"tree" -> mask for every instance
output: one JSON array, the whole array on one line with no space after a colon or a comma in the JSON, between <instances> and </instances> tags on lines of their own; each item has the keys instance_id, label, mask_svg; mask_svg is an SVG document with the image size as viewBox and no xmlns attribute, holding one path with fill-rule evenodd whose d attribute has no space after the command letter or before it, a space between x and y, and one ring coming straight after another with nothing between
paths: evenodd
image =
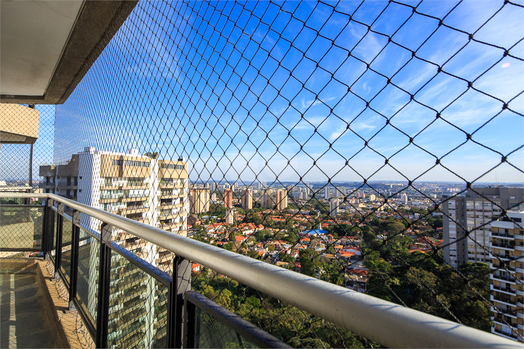
<instances>
[{"instance_id":1,"label":"tree","mask_svg":"<svg viewBox=\"0 0 524 349\"><path fill-rule=\"evenodd\" d=\"M159 155L159 153L157 152L146 152L144 155L152 159L157 159Z\"/></svg>"},{"instance_id":2,"label":"tree","mask_svg":"<svg viewBox=\"0 0 524 349\"><path fill-rule=\"evenodd\" d=\"M318 261L316 261L316 260L319 255L320 254L316 251L311 249L304 249L299 251L299 260L301 264L300 272L303 274L315 277L315 272L317 265Z\"/></svg>"}]
</instances>

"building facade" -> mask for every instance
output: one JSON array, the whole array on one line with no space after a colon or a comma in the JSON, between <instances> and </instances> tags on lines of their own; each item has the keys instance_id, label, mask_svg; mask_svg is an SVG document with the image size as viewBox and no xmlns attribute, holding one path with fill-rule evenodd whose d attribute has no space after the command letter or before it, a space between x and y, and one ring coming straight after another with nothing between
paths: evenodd
<instances>
[{"instance_id":1,"label":"building facade","mask_svg":"<svg viewBox=\"0 0 524 349\"><path fill-rule=\"evenodd\" d=\"M332 217L336 217L338 214L339 213L340 201L339 199L331 199L330 202L330 214Z\"/></svg>"},{"instance_id":2,"label":"building facade","mask_svg":"<svg viewBox=\"0 0 524 349\"><path fill-rule=\"evenodd\" d=\"M74 154L68 163L63 164L53 165L42 165L39 169L39 173L44 179L40 186L44 193L50 193L60 195L73 200L77 200L78 186L78 173L79 165L78 167L79 154Z\"/></svg>"},{"instance_id":3,"label":"building facade","mask_svg":"<svg viewBox=\"0 0 524 349\"><path fill-rule=\"evenodd\" d=\"M524 277L524 234L523 229L524 211L508 211L507 217L491 223L490 248L492 252L490 265L491 271L490 277L492 281L490 287L492 294L490 299L493 305L491 309L493 315L491 332L513 340L523 341L524 331L524 313L523 309L524 303L523 299L524 293L523 281Z\"/></svg>"},{"instance_id":4,"label":"building facade","mask_svg":"<svg viewBox=\"0 0 524 349\"><path fill-rule=\"evenodd\" d=\"M467 262L479 262L488 263L492 260L489 251L489 247L491 228L489 223L501 216L502 210L507 210L522 203L524 199L524 188L510 188L496 187L494 188L477 188L469 189L464 196L457 196L444 201L443 210L444 214L443 225L444 253L444 258L451 266L456 267Z\"/></svg>"},{"instance_id":5,"label":"building facade","mask_svg":"<svg viewBox=\"0 0 524 349\"><path fill-rule=\"evenodd\" d=\"M120 153L97 151L93 148L89 147L82 152L74 155L67 164L59 165L44 165L40 167L40 174L46 178L41 188L46 192L64 196L84 204L110 212L175 233L187 236L187 215L189 211L188 192L187 185L188 179L186 163L181 161L170 161L153 159L143 155L139 155L137 150L130 150L127 154ZM99 223L87 216L83 216L81 222L83 226L94 231L100 231Z\"/></svg>"},{"instance_id":6,"label":"building facade","mask_svg":"<svg viewBox=\"0 0 524 349\"><path fill-rule=\"evenodd\" d=\"M230 189L224 189L224 207L228 208L232 208L233 206L233 191Z\"/></svg>"},{"instance_id":7,"label":"building facade","mask_svg":"<svg viewBox=\"0 0 524 349\"><path fill-rule=\"evenodd\" d=\"M286 209L288 205L288 200L287 195L288 197L288 193L287 189L279 189L276 193L276 203L277 209L278 211L282 211Z\"/></svg>"},{"instance_id":8,"label":"building facade","mask_svg":"<svg viewBox=\"0 0 524 349\"><path fill-rule=\"evenodd\" d=\"M263 189L261 195L261 206L266 208L270 208L274 207L275 203L273 197L272 198L273 190L271 189Z\"/></svg>"},{"instance_id":9,"label":"building facade","mask_svg":"<svg viewBox=\"0 0 524 349\"><path fill-rule=\"evenodd\" d=\"M252 199L253 195L252 190L246 189L243 191L242 198L242 207L243 209L248 210L252 209Z\"/></svg>"},{"instance_id":10,"label":"building facade","mask_svg":"<svg viewBox=\"0 0 524 349\"><path fill-rule=\"evenodd\" d=\"M193 188L189 190L190 213L194 213L198 214L208 212L210 205L210 193L209 189L205 188Z\"/></svg>"}]
</instances>

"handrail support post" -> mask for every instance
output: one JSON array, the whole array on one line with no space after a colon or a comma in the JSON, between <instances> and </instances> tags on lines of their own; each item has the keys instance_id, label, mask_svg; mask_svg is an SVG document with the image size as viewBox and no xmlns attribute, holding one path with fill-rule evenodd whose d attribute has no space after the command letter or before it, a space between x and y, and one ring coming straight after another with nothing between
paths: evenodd
<instances>
[{"instance_id":1,"label":"handrail support post","mask_svg":"<svg viewBox=\"0 0 524 349\"><path fill-rule=\"evenodd\" d=\"M185 332L184 330L187 325L187 320L184 302L184 294L191 289L191 262L183 257L176 256L173 261L173 273L172 282L169 289L168 310L168 327L167 331L168 347L171 348L182 348L185 342L184 337Z\"/></svg>"},{"instance_id":2,"label":"handrail support post","mask_svg":"<svg viewBox=\"0 0 524 349\"><path fill-rule=\"evenodd\" d=\"M110 289L111 254L111 250L109 246L111 243L111 236L112 226L103 222L101 231L99 269L98 300L96 334L95 344L97 348L108 348L108 331L109 311Z\"/></svg>"},{"instance_id":3,"label":"handrail support post","mask_svg":"<svg viewBox=\"0 0 524 349\"><path fill-rule=\"evenodd\" d=\"M62 249L63 222L64 208L64 204L59 203L57 209L58 214L57 217L56 241L55 258L55 272L54 279L60 279L59 271L61 267Z\"/></svg>"}]
</instances>

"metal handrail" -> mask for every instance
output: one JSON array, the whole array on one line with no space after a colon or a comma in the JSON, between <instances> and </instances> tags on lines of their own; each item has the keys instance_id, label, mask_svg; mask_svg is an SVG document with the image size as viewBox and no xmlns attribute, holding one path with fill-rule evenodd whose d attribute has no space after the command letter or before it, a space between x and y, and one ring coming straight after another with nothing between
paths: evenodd
<instances>
[{"instance_id":1,"label":"metal handrail","mask_svg":"<svg viewBox=\"0 0 524 349\"><path fill-rule=\"evenodd\" d=\"M428 314L360 293L232 252L175 234L76 202L54 194L0 193L0 197L19 198L49 198L155 244L180 256L214 270L257 290L288 303L360 335L390 347L431 347L522 348L522 345L507 339Z\"/></svg>"}]
</instances>

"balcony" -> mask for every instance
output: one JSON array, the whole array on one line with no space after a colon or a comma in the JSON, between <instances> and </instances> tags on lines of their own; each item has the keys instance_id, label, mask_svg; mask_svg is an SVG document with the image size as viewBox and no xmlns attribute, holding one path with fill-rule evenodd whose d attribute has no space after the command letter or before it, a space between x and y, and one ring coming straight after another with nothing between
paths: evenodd
<instances>
[{"instance_id":1,"label":"balcony","mask_svg":"<svg viewBox=\"0 0 524 349\"><path fill-rule=\"evenodd\" d=\"M490 308L491 312L498 314L502 314L507 317L512 317L510 318L516 319L518 314L520 314L519 312L515 310L503 309L500 308L496 309L495 307L491 306Z\"/></svg>"},{"instance_id":2,"label":"balcony","mask_svg":"<svg viewBox=\"0 0 524 349\"><path fill-rule=\"evenodd\" d=\"M500 325L510 326L517 330L518 327L518 322L517 322L510 318L506 318L506 319L499 315L498 315L491 318L491 321Z\"/></svg>"},{"instance_id":3,"label":"balcony","mask_svg":"<svg viewBox=\"0 0 524 349\"><path fill-rule=\"evenodd\" d=\"M35 22L4 17L28 33L46 18L50 26L61 16L71 22L62 36L66 42L40 37L56 31L51 26L20 39L14 30L4 30L12 39L2 44L2 55L20 56L2 66L15 78L2 84L2 99L21 103L67 103L54 109L49 127L57 140L48 155L60 158L85 147L117 153L130 146L139 148L140 154L170 164L187 157L183 185L172 183L182 176L161 166L119 166L107 176L84 176L83 181L105 178L108 188L141 188L145 172L160 171L150 186L162 179L161 187L184 188L209 184L214 189L212 211L223 212L220 193L228 184L237 188L234 202L239 202L241 189L255 185L261 192L266 185L298 189L309 181L315 189L305 188L308 200L294 201L293 208L319 214L304 214L304 224L329 225L327 207L336 215L329 202L333 184L356 181L351 195L360 197L347 206L355 228L386 214L402 221L414 236L434 234L419 227L448 200L436 199L442 192L450 199L479 184L479 172L493 178L494 166L479 169L502 157L502 181L512 181L520 174L521 135L513 121L523 115L517 105L522 97L519 70L521 58L514 52L522 42L518 21L522 5L507 0L478 16L463 5L446 7L404 2L365 3L351 10L352 2L312 2L306 6L284 2L254 3L216 2L141 2L114 40L110 39L133 8L135 1L81 1L74 4L81 12L37 11ZM166 346L199 345L173 334L187 332L187 327L176 327L184 318L158 304L160 314L148 310L132 291L120 305L115 297L129 290L119 289L129 276L142 280L145 273L152 282L145 294L179 304L183 300L196 306L190 315L198 319L208 302L182 289L174 300L172 293L178 291L177 273L166 279L152 255L123 252L91 225L71 224L58 208L48 208L40 235L4 235L10 248L42 251L66 266L62 275L98 346L150 347L167 337ZM123 229L155 246L169 249L185 262L192 261L242 286L248 285L279 303L291 302L311 318L368 336L388 346L414 345L460 345L452 340L455 326L435 340L429 338L439 319L424 317L388 303L378 303L322 283L204 245L200 245L98 211L46 196L83 212L82 218L100 219L109 228ZM499 215L501 199L472 206L467 217L478 218L489 227L489 215ZM46 61L47 54L34 54L32 50L55 47L58 60ZM79 228L85 239L67 241L66 227ZM459 178L460 185L425 184L426 177L435 182ZM105 306L126 310L119 323ZM397 196L410 194L409 208L399 208ZM123 215L140 211L139 202L119 211ZM407 212L419 204L422 214L416 221ZM3 8L19 3L39 6L42 2L4 1ZM108 11L89 12L94 3L104 3ZM390 178L403 183L375 184L375 179ZM288 214L283 212L273 222L289 223ZM55 246L37 247L52 235ZM20 159L5 156L2 144L2 160L14 163ZM471 54L472 47L496 56ZM468 220L455 223L471 232ZM379 237L390 248L391 234ZM77 291L74 287L82 277L87 280ZM273 322L295 322L296 318L277 319ZM77 257L89 262L67 264ZM128 326L128 317L135 317L139 322ZM90 162L90 168L97 172L99 162ZM5 174L1 180L24 177ZM459 201L450 200L454 208L463 207ZM487 141L486 134L505 142ZM472 280L453 269L454 276ZM47 76L37 67L49 66ZM41 126L40 138L50 131ZM96 289L98 297L84 297ZM92 22L87 33L79 29ZM107 272L119 262L122 268ZM411 289L400 297L411 298ZM450 145L449 151L442 152L442 145ZM471 333L469 341L482 337ZM53 219L57 228L46 225ZM483 342L465 344L476 347ZM156 215L157 207L148 208ZM439 242L431 237L431 245Z\"/></svg>"},{"instance_id":4,"label":"balcony","mask_svg":"<svg viewBox=\"0 0 524 349\"><path fill-rule=\"evenodd\" d=\"M491 332L498 335L511 340L516 341L520 338L519 337L515 332L510 333L506 332L504 332L501 330L494 327L492 327L492 331Z\"/></svg>"},{"instance_id":5,"label":"balcony","mask_svg":"<svg viewBox=\"0 0 524 349\"><path fill-rule=\"evenodd\" d=\"M515 257L510 255L511 254L502 254L492 253L493 258L495 259L499 259L503 261L511 261L516 259Z\"/></svg>"},{"instance_id":6,"label":"balcony","mask_svg":"<svg viewBox=\"0 0 524 349\"><path fill-rule=\"evenodd\" d=\"M502 232L492 232L491 235L493 238L509 240L514 240L515 236L512 234L510 234Z\"/></svg>"},{"instance_id":7,"label":"balcony","mask_svg":"<svg viewBox=\"0 0 524 349\"><path fill-rule=\"evenodd\" d=\"M160 188L167 188L172 189L170 188L177 189L184 189L184 185L182 184L177 184L170 182L161 182L159 185Z\"/></svg>"},{"instance_id":8,"label":"balcony","mask_svg":"<svg viewBox=\"0 0 524 349\"><path fill-rule=\"evenodd\" d=\"M500 275L496 273L492 273L494 274L490 274L490 279L504 282L509 283L514 285L517 281L516 278L510 275Z\"/></svg>"},{"instance_id":9,"label":"balcony","mask_svg":"<svg viewBox=\"0 0 524 349\"><path fill-rule=\"evenodd\" d=\"M500 241L501 242L495 241L493 241L489 243L489 245L490 247L508 251L513 251L515 248L515 243L511 244Z\"/></svg>"},{"instance_id":10,"label":"balcony","mask_svg":"<svg viewBox=\"0 0 524 349\"><path fill-rule=\"evenodd\" d=\"M77 190L78 188L78 186L73 184L58 183L56 187L58 191L59 190Z\"/></svg>"},{"instance_id":11,"label":"balcony","mask_svg":"<svg viewBox=\"0 0 524 349\"><path fill-rule=\"evenodd\" d=\"M513 222L505 221L495 221L491 223L491 226L497 228L502 229L506 229L511 230L515 228L515 226Z\"/></svg>"},{"instance_id":12,"label":"balcony","mask_svg":"<svg viewBox=\"0 0 524 349\"><path fill-rule=\"evenodd\" d=\"M515 295L517 294L517 290L514 289L509 287L502 288L498 286L491 284L490 286L490 290L494 291L501 292L508 295Z\"/></svg>"},{"instance_id":13,"label":"balcony","mask_svg":"<svg viewBox=\"0 0 524 349\"><path fill-rule=\"evenodd\" d=\"M500 270L498 269L500 269L512 272L514 272L518 271L518 269L510 265L505 264L503 265L491 263L489 263L490 269Z\"/></svg>"},{"instance_id":14,"label":"balcony","mask_svg":"<svg viewBox=\"0 0 524 349\"><path fill-rule=\"evenodd\" d=\"M43 219L30 222L34 225L41 224L42 238L35 240L34 227L25 235L20 233L13 242L12 236L2 235L0 242L3 251L6 245L19 250L42 251L52 264L57 276L65 285L70 304L76 307L96 347L107 347L115 345L136 346L148 337L156 347L197 347L203 335L213 337L216 333L206 332L194 337L196 327L203 331L208 331L201 321L215 321L220 329L220 336L229 336L264 347L287 347L284 343L190 288L191 261L279 300L293 305L320 318L388 346L440 346L455 347L460 343L474 347L480 347L487 343L504 343L504 339L442 319L356 292L316 279L174 234L168 236L158 228L142 226L131 220L92 208L52 194L0 194L25 198L36 196L47 201L44 206L30 207L43 211ZM138 252L149 249L161 251L154 255L146 253L140 256L111 241L111 227L125 231L126 236L134 236L146 244ZM79 213L86 214L105 222L101 233L80 226ZM163 256L176 254L175 262L166 264L174 271L173 277L159 269L166 266ZM61 213L63 204L75 210L72 220ZM151 288L142 282L149 276L156 284ZM413 326L421 329L408 336L402 335ZM144 297L154 299L154 307L150 306ZM2 227L14 223L3 220ZM149 259L163 262L155 266ZM185 303L176 302L179 296L184 298ZM187 327L186 333L181 331L182 324ZM25 205L16 205L22 210L27 209ZM376 331L377 326L383 326L383 330ZM363 317L371 321L362 321Z\"/></svg>"},{"instance_id":15,"label":"balcony","mask_svg":"<svg viewBox=\"0 0 524 349\"><path fill-rule=\"evenodd\" d=\"M145 201L146 201L150 198L149 197L144 195L138 195L136 196L101 196L99 202L102 203L123 202Z\"/></svg>"},{"instance_id":16,"label":"balcony","mask_svg":"<svg viewBox=\"0 0 524 349\"><path fill-rule=\"evenodd\" d=\"M180 209L184 207L184 204L182 203L161 203L157 208L161 210L172 209Z\"/></svg>"},{"instance_id":17,"label":"balcony","mask_svg":"<svg viewBox=\"0 0 524 349\"><path fill-rule=\"evenodd\" d=\"M182 226L182 222L171 222L173 223L168 223L160 224L161 228L167 230L177 229L181 227Z\"/></svg>"},{"instance_id":18,"label":"balcony","mask_svg":"<svg viewBox=\"0 0 524 349\"><path fill-rule=\"evenodd\" d=\"M496 301L494 302L502 303L508 306L512 307L516 307L517 306L517 302L515 299L515 301L505 297L499 297L492 295L490 297L491 302L492 301Z\"/></svg>"},{"instance_id":19,"label":"balcony","mask_svg":"<svg viewBox=\"0 0 524 349\"><path fill-rule=\"evenodd\" d=\"M125 208L122 208L118 210L119 214L123 215L141 213L147 212L149 211L149 207L143 206L129 206Z\"/></svg>"},{"instance_id":20,"label":"balcony","mask_svg":"<svg viewBox=\"0 0 524 349\"><path fill-rule=\"evenodd\" d=\"M184 195L181 193L174 193L169 194L160 194L159 197L161 199L175 199L179 198Z\"/></svg>"}]
</instances>

